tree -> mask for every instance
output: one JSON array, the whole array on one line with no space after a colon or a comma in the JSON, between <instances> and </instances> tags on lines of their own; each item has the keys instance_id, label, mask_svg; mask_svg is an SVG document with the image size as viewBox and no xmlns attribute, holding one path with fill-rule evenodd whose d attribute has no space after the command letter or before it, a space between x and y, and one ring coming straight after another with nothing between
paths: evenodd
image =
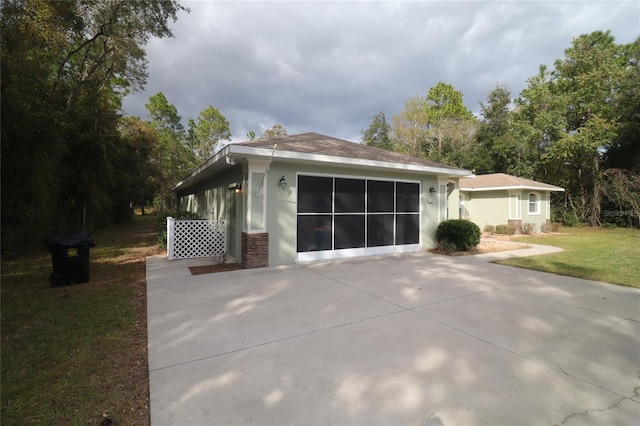
<instances>
[{"instance_id":1,"label":"tree","mask_svg":"<svg viewBox=\"0 0 640 426\"><path fill-rule=\"evenodd\" d=\"M120 120L119 127L121 146L119 162L121 170L128 170L121 195L126 204L140 206L143 216L145 205L153 201L154 196L161 191L162 161L162 155L158 141L158 134L149 122L143 121L137 117L125 117Z\"/></svg>"},{"instance_id":2,"label":"tree","mask_svg":"<svg viewBox=\"0 0 640 426\"><path fill-rule=\"evenodd\" d=\"M603 171L604 179L602 191L604 199L603 201L604 213L603 222L614 223L618 225L640 227L640 172L622 169L610 168Z\"/></svg>"},{"instance_id":3,"label":"tree","mask_svg":"<svg viewBox=\"0 0 640 426\"><path fill-rule=\"evenodd\" d=\"M146 59L143 47L150 38L172 36L167 22L176 19L178 12L185 9L174 0L127 2L114 1L92 2L79 1L47 2L32 0L9 0L2 3L2 124L2 250L11 250L39 236L55 232L69 232L106 223L113 219L114 209L113 200L123 185L127 171L119 170L117 162L109 153L117 149L119 141L118 124L121 100L130 90L141 90L146 80Z\"/></svg>"},{"instance_id":4,"label":"tree","mask_svg":"<svg viewBox=\"0 0 640 426\"><path fill-rule=\"evenodd\" d=\"M393 146L402 153L416 157L420 157L425 155L425 147L428 136L428 132L431 126L429 112L429 106L423 97L419 96L409 98L405 102L405 109L399 114L393 117L392 133L393 139Z\"/></svg>"},{"instance_id":5,"label":"tree","mask_svg":"<svg viewBox=\"0 0 640 426\"><path fill-rule=\"evenodd\" d=\"M620 124L615 138L604 153L603 164L605 168L603 172L604 182L603 190L605 214L603 220L631 226L640 227L640 55L640 37L631 43L622 47L625 71L620 80L619 85L611 100L612 106Z\"/></svg>"},{"instance_id":6,"label":"tree","mask_svg":"<svg viewBox=\"0 0 640 426\"><path fill-rule=\"evenodd\" d=\"M453 86L442 82L439 82L428 91L427 100L430 106L430 112L432 116L432 121L437 122L442 119L448 118L461 119L469 119L474 118L472 114L464 105L462 92L455 90Z\"/></svg>"},{"instance_id":7,"label":"tree","mask_svg":"<svg viewBox=\"0 0 640 426\"><path fill-rule=\"evenodd\" d=\"M602 165L602 157L617 137L618 123L610 100L612 95L618 91L619 84L625 72L624 50L617 46L609 32L597 32L582 35L572 41L572 46L565 51L565 59L555 61L555 92L565 105L566 133L549 146L542 158L547 165L561 172L561 178L567 188L567 200L570 208L580 221L595 225L601 224L601 209L603 180Z\"/></svg>"},{"instance_id":8,"label":"tree","mask_svg":"<svg viewBox=\"0 0 640 426\"><path fill-rule=\"evenodd\" d=\"M640 36L632 43L621 47L626 58L625 71L621 77L619 87L613 95L611 101L615 114L619 119L620 125L616 139L612 142L605 153L604 160L606 167L630 170L640 173L640 54Z\"/></svg>"},{"instance_id":9,"label":"tree","mask_svg":"<svg viewBox=\"0 0 640 426\"><path fill-rule=\"evenodd\" d=\"M387 123L384 112L380 112L371 117L371 123L367 129L361 131L362 135L362 142L366 145L389 150L393 149L390 135L391 131L391 125Z\"/></svg>"},{"instance_id":10,"label":"tree","mask_svg":"<svg viewBox=\"0 0 640 426\"><path fill-rule=\"evenodd\" d=\"M463 102L463 94L452 86L443 82L439 82L428 91L427 100L430 106L429 110L432 127L428 147L430 153L429 158L446 163L462 167L468 167L472 159L473 145L473 138L477 125L476 120L473 115L465 106Z\"/></svg>"},{"instance_id":11,"label":"tree","mask_svg":"<svg viewBox=\"0 0 640 426\"><path fill-rule=\"evenodd\" d=\"M428 158L453 166L464 168L471 168L474 160L475 144L474 136L477 130L478 124L476 118L464 119L445 118L440 120L434 130L438 143L438 149L431 154Z\"/></svg>"},{"instance_id":12,"label":"tree","mask_svg":"<svg viewBox=\"0 0 640 426\"><path fill-rule=\"evenodd\" d=\"M160 92L149 98L149 102L145 106L147 110L151 125L157 133L158 146L159 150L162 175L159 179L159 206L161 210L174 209L176 201L171 191L172 186L191 171L197 165L197 159L194 153L189 147L189 142L187 138L176 107L168 101L164 93Z\"/></svg>"},{"instance_id":13,"label":"tree","mask_svg":"<svg viewBox=\"0 0 640 426\"><path fill-rule=\"evenodd\" d=\"M260 138L260 139L264 139L271 138L287 136L287 130L280 124L275 124L272 128L268 129L265 130Z\"/></svg>"},{"instance_id":14,"label":"tree","mask_svg":"<svg viewBox=\"0 0 640 426\"><path fill-rule=\"evenodd\" d=\"M181 122L182 118L178 113L177 108L167 100L166 96L161 92L149 97L149 102L145 106L148 112L148 115L154 128L162 132L167 132L176 135L176 139L181 139L184 135L184 127Z\"/></svg>"},{"instance_id":15,"label":"tree","mask_svg":"<svg viewBox=\"0 0 640 426\"><path fill-rule=\"evenodd\" d=\"M521 93L515 102L516 108L513 115L515 136L524 141L536 152L538 158L544 153L548 146L565 136L567 128L565 113L566 106L563 97L557 91L553 77L553 73L544 65L540 67L537 75L527 80L528 86Z\"/></svg>"},{"instance_id":16,"label":"tree","mask_svg":"<svg viewBox=\"0 0 640 426\"><path fill-rule=\"evenodd\" d=\"M392 129L393 143L398 149L410 155L419 156L437 161L446 162L467 167L472 159L473 136L476 126L476 120L468 109L464 106L462 93L454 89L451 85L440 82L429 90L426 98L418 96L408 99L405 103L405 110L398 115L394 116Z\"/></svg>"},{"instance_id":17,"label":"tree","mask_svg":"<svg viewBox=\"0 0 640 426\"><path fill-rule=\"evenodd\" d=\"M218 109L211 106L208 107L201 111L196 124L196 136L198 143L196 155L203 161L215 154L218 149L218 143L223 140L227 141L231 141L231 132L229 123L225 117Z\"/></svg>"},{"instance_id":18,"label":"tree","mask_svg":"<svg viewBox=\"0 0 640 426\"><path fill-rule=\"evenodd\" d=\"M638 69L634 65L634 46L618 46L610 32L598 31L575 38L569 48L565 50L565 58L555 61L553 73L541 66L538 75L528 80L529 85L518 98L514 115L514 128L518 137L526 141L541 160L536 164L535 177L566 188L561 216L575 218L580 222L595 225L601 224L603 218L602 207L604 203L619 203L625 200L626 205L633 205L629 198L615 195L622 186L618 184L626 175L608 171L607 167L633 164L635 160L618 162L620 152L625 152L634 158L634 143L629 141L637 128L633 123L633 116L637 117L638 98L633 96L638 89ZM629 182L636 182L631 178L625 179Z\"/></svg>"},{"instance_id":19,"label":"tree","mask_svg":"<svg viewBox=\"0 0 640 426\"><path fill-rule=\"evenodd\" d=\"M200 161L204 161L208 158L215 154L218 149L219 142L223 140L231 140L230 125L226 118L222 115L218 109L212 106L208 106L205 110L201 111L196 123L191 119L189 123L190 133L193 125L193 132L195 136L195 142L193 148L196 155Z\"/></svg>"},{"instance_id":20,"label":"tree","mask_svg":"<svg viewBox=\"0 0 640 426\"><path fill-rule=\"evenodd\" d=\"M526 178L533 179L535 174L536 164L539 158L539 152L533 147L534 143L523 132L519 131L514 112L515 105L512 103L509 89L503 85L498 85L488 94L487 103L480 103L482 116L476 136L476 153L474 161L474 167L477 173L507 173Z\"/></svg>"}]
</instances>

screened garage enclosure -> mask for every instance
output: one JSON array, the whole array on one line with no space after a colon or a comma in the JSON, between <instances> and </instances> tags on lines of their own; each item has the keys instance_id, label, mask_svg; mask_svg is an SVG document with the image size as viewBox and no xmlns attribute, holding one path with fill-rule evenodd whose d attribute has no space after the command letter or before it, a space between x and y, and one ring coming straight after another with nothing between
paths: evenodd
<instances>
[{"instance_id":1,"label":"screened garage enclosure","mask_svg":"<svg viewBox=\"0 0 640 426\"><path fill-rule=\"evenodd\" d=\"M315 133L293 135L229 144L174 186L180 209L195 212L203 219L224 220L226 224L227 259L234 260L247 268L285 265L303 262L425 250L436 246L435 233L440 221L459 216L459 178L472 174L467 170Z\"/></svg>"},{"instance_id":2,"label":"screened garage enclosure","mask_svg":"<svg viewBox=\"0 0 640 426\"><path fill-rule=\"evenodd\" d=\"M420 249L420 182L415 182L299 175L298 180L297 221L297 261L304 261L400 252Z\"/></svg>"}]
</instances>

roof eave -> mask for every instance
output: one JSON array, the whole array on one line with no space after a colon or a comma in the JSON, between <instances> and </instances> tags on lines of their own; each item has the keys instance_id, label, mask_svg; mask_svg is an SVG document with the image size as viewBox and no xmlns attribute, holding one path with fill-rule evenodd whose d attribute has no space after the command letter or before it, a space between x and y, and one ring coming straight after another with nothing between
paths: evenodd
<instances>
[{"instance_id":1,"label":"roof eave","mask_svg":"<svg viewBox=\"0 0 640 426\"><path fill-rule=\"evenodd\" d=\"M347 157L343 157L293 151L280 151L269 148L259 148L235 144L229 144L172 187L172 191L188 188L193 182L198 180L198 176L211 167L223 162L231 164L236 163L248 158L271 158L273 153L273 159L284 161L314 163L328 164L379 170L394 170L408 172L431 174L454 178L467 177L472 175L471 171L463 169L399 163L385 161L371 160Z\"/></svg>"},{"instance_id":2,"label":"roof eave","mask_svg":"<svg viewBox=\"0 0 640 426\"><path fill-rule=\"evenodd\" d=\"M463 169L397 163L393 162L334 156L293 151L281 151L270 149L243 146L241 145L229 145L230 150L229 155L235 155L247 157L269 158L273 154L273 159L289 161L323 163L362 167L360 168L396 170L443 175L454 177L463 177L470 176L473 172Z\"/></svg>"},{"instance_id":3,"label":"roof eave","mask_svg":"<svg viewBox=\"0 0 640 426\"><path fill-rule=\"evenodd\" d=\"M477 192L486 191L509 190L524 190L547 191L564 192L565 190L564 188L552 186L552 187L533 186L521 185L514 186L508 186L492 187L470 188L460 187L460 191Z\"/></svg>"},{"instance_id":4,"label":"roof eave","mask_svg":"<svg viewBox=\"0 0 640 426\"><path fill-rule=\"evenodd\" d=\"M190 183L201 173L207 169L220 161L226 161L226 158L229 154L230 149L229 148L233 145L227 145L216 154L208 159L184 178L173 186L171 190L175 192L176 191L186 186Z\"/></svg>"}]
</instances>

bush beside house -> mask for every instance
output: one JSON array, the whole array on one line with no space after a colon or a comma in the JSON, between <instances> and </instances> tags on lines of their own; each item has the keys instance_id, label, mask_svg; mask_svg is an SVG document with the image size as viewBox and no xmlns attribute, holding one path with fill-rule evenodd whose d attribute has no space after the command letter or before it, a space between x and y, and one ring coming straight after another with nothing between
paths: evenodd
<instances>
[{"instance_id":1,"label":"bush beside house","mask_svg":"<svg viewBox=\"0 0 640 426\"><path fill-rule=\"evenodd\" d=\"M446 220L440 223L437 229L436 238L440 248L446 251L470 251L476 248L480 241L480 228L474 223L470 221L461 219Z\"/></svg>"}]
</instances>

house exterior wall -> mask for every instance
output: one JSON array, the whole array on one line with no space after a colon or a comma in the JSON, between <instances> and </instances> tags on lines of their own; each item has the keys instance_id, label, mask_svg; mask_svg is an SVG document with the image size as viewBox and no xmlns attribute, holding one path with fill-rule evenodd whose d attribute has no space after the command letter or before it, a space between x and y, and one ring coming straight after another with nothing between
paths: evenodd
<instances>
[{"instance_id":1,"label":"house exterior wall","mask_svg":"<svg viewBox=\"0 0 640 426\"><path fill-rule=\"evenodd\" d=\"M522 224L530 223L535 225L534 232L541 232L543 225L545 225L550 217L550 193L543 191L527 190L522 192L521 200L522 206L521 210L522 212ZM538 213L529 213L529 194L535 194L539 201L539 208Z\"/></svg>"},{"instance_id":2,"label":"house exterior wall","mask_svg":"<svg viewBox=\"0 0 640 426\"><path fill-rule=\"evenodd\" d=\"M265 183L268 192L266 214L266 229L269 234L269 266L275 266L295 263L296 255L297 199L297 175L304 174L361 178L378 178L394 180L407 180L420 182L422 191L420 196L421 230L420 242L423 249L436 247L435 233L439 220L439 210L446 211L446 206L439 205L438 197L429 193L429 188L433 186L438 187L437 175L427 176L409 173L377 171L362 169L308 165L280 162L273 162L270 167ZM288 190L282 190L279 186L279 181L284 176L288 186Z\"/></svg>"},{"instance_id":3,"label":"house exterior wall","mask_svg":"<svg viewBox=\"0 0 640 426\"><path fill-rule=\"evenodd\" d=\"M505 190L498 190L494 191L461 191L464 198L463 218L467 218L477 224L482 231L488 224L494 226L511 223L531 223L535 225L535 232L539 232L550 217L550 199L549 192L528 190L509 191ZM531 193L536 194L539 201L539 214L529 214L529 197Z\"/></svg>"},{"instance_id":4,"label":"house exterior wall","mask_svg":"<svg viewBox=\"0 0 640 426\"><path fill-rule=\"evenodd\" d=\"M509 217L509 200L507 191L490 191L474 192L462 191L465 197L463 218L469 219L477 225L482 231L486 225L507 224Z\"/></svg>"},{"instance_id":5,"label":"house exterior wall","mask_svg":"<svg viewBox=\"0 0 640 426\"><path fill-rule=\"evenodd\" d=\"M216 175L215 179L208 180L191 188L187 192L178 192L178 209L197 213L201 218L215 220L227 220L227 227L228 255L239 263L241 258L241 240L243 205L243 193L239 194L229 189L229 185L236 183L243 183L243 167L239 165Z\"/></svg>"},{"instance_id":6,"label":"house exterior wall","mask_svg":"<svg viewBox=\"0 0 640 426\"><path fill-rule=\"evenodd\" d=\"M268 267L296 263L297 197L297 176L303 174L338 177L371 178L419 182L421 186L420 203L420 242L422 250L436 247L435 233L439 222L448 218L458 218L458 207L459 193L457 179L440 178L436 175L425 175L408 172L361 169L350 167L333 167L285 162L252 162L239 164L213 177L178 194L179 209L195 212L206 219L223 219L228 221L229 256L239 263L245 262L262 266L261 262L250 262L249 253L244 253L241 248L257 237L269 250L260 249L268 258ZM241 183L243 188L240 194L228 189L230 184ZM287 185L286 191L280 188L279 182L284 175ZM260 182L267 165L269 170L259 191ZM436 193L429 192L431 187L436 188Z\"/></svg>"}]
</instances>

